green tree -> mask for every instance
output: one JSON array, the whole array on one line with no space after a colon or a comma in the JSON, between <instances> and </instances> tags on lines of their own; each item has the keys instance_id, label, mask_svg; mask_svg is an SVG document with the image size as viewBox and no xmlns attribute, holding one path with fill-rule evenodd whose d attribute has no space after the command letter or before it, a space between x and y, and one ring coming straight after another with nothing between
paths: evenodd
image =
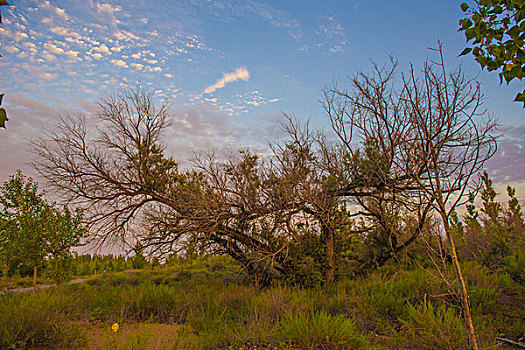
<instances>
[{"instance_id":1,"label":"green tree","mask_svg":"<svg viewBox=\"0 0 525 350\"><path fill-rule=\"evenodd\" d=\"M459 30L464 32L467 42L472 42L473 46L465 48L460 55L465 55L471 53L475 56L475 60L480 64L482 68L491 71L499 70L500 82L504 79L508 83L516 78L521 81L525 75L525 2L521 0L474 0L474 6L470 6L466 3L461 3L461 8L467 16L459 21L460 26ZM525 90L516 95L515 101L523 102L525 108Z\"/></svg>"},{"instance_id":2,"label":"green tree","mask_svg":"<svg viewBox=\"0 0 525 350\"><path fill-rule=\"evenodd\" d=\"M39 193L37 183L33 182L31 178L26 179L19 170L15 175L11 176L9 180L2 185L0 196L0 202L3 206L1 215L4 222L2 233L2 240L8 248L12 258L19 256L23 262L33 266L33 286L36 287L37 269L38 265L43 261L48 253L48 248L47 239L45 239L45 225L46 217L50 215L50 208L43 198L43 193Z\"/></svg>"},{"instance_id":3,"label":"green tree","mask_svg":"<svg viewBox=\"0 0 525 350\"><path fill-rule=\"evenodd\" d=\"M148 264L148 262L144 255L144 251L142 246L138 241L133 248L134 254L134 255L132 259L132 265L133 269L141 269L145 268Z\"/></svg>"},{"instance_id":4,"label":"green tree","mask_svg":"<svg viewBox=\"0 0 525 350\"><path fill-rule=\"evenodd\" d=\"M9 267L9 263L12 255L10 242L7 238L6 229L6 220L0 217L0 270L2 274L3 283L7 288L7 280Z\"/></svg>"},{"instance_id":5,"label":"green tree","mask_svg":"<svg viewBox=\"0 0 525 350\"><path fill-rule=\"evenodd\" d=\"M506 188L509 199L506 206L496 200L497 194L486 171L482 177L483 185L480 191L482 206L478 211L474 205L475 195L471 195L470 202L467 206L467 213L463 216L464 222L464 234L459 241L462 256L468 259L476 260L488 268L495 270L503 268L507 265L507 260L522 252L525 247L525 240L523 234L525 230L525 224L519 203L515 195L515 189L509 186Z\"/></svg>"},{"instance_id":6,"label":"green tree","mask_svg":"<svg viewBox=\"0 0 525 350\"><path fill-rule=\"evenodd\" d=\"M38 265L42 263L47 257L64 258L70 254L70 249L73 245L77 245L84 232L81 222L81 212L77 211L74 216L67 208L61 210L57 209L53 203L49 203L44 197L44 192L38 191L38 185L31 178L27 178L19 171L4 183L0 190L0 203L2 207L0 218L2 225L0 241L3 256L7 259L19 259L23 262L33 267L33 286L36 287Z\"/></svg>"},{"instance_id":7,"label":"green tree","mask_svg":"<svg viewBox=\"0 0 525 350\"><path fill-rule=\"evenodd\" d=\"M78 246L82 237L84 237L87 230L82 224L83 212L78 209L72 212L66 207L61 210L53 207L51 211L51 216L47 219L46 224L47 238L49 242L48 250L49 256L54 262L54 268L52 274L53 278L58 285L68 278L70 275L69 263L72 256L71 247Z\"/></svg>"}]
</instances>

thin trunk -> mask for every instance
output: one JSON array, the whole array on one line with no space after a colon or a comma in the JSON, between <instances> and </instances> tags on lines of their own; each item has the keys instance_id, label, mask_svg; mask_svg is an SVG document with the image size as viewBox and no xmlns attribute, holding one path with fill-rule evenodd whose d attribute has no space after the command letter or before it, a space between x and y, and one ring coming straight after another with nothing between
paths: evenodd
<instances>
[{"instance_id":1,"label":"thin trunk","mask_svg":"<svg viewBox=\"0 0 525 350\"><path fill-rule=\"evenodd\" d=\"M441 215L450 249L450 252L456 276L458 280L463 316L467 332L469 344L472 350L478 350L478 347L475 335L475 332L470 311L470 305L469 298L465 283L464 281L456 251L454 240L452 234L448 221L447 215L442 212Z\"/></svg>"},{"instance_id":2,"label":"thin trunk","mask_svg":"<svg viewBox=\"0 0 525 350\"><path fill-rule=\"evenodd\" d=\"M8 287L7 282L7 277L9 266L7 262L5 261L1 261L2 268L3 282L4 287L7 291Z\"/></svg>"},{"instance_id":3,"label":"thin trunk","mask_svg":"<svg viewBox=\"0 0 525 350\"><path fill-rule=\"evenodd\" d=\"M60 293L61 278L58 273L58 259L56 256L54 260L55 270L55 280L57 288L57 289Z\"/></svg>"},{"instance_id":4,"label":"thin trunk","mask_svg":"<svg viewBox=\"0 0 525 350\"><path fill-rule=\"evenodd\" d=\"M34 292L36 292L37 286L37 266L38 265L34 264L33 271L33 288Z\"/></svg>"},{"instance_id":5,"label":"thin trunk","mask_svg":"<svg viewBox=\"0 0 525 350\"><path fill-rule=\"evenodd\" d=\"M335 245L334 232L326 225L322 225L322 233L324 237L326 245L326 252L328 263L328 267L325 272L325 277L326 283L330 284L334 281L335 275Z\"/></svg>"}]
</instances>

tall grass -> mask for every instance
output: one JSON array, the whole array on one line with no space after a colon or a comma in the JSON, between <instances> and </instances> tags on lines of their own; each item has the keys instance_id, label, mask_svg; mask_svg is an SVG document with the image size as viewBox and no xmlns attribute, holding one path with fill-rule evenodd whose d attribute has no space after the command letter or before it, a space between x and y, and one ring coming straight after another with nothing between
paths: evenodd
<instances>
[{"instance_id":1,"label":"tall grass","mask_svg":"<svg viewBox=\"0 0 525 350\"><path fill-rule=\"evenodd\" d=\"M73 316L73 307L75 300L66 296L56 296L49 293L43 293L36 295L27 293L3 295L0 299L0 349L6 349L13 348L17 349L34 348L56 348L82 345L85 341L78 328L70 322Z\"/></svg>"},{"instance_id":2,"label":"tall grass","mask_svg":"<svg viewBox=\"0 0 525 350\"><path fill-rule=\"evenodd\" d=\"M386 348L462 348L465 338L457 300L450 294L447 286L422 269L411 267L387 266L361 278L342 280L331 286L305 288L277 285L262 290L248 284L231 262L203 260L163 269L108 275L88 283L64 286L60 296L47 291L37 295L27 294L0 296L0 348L7 348L15 344L20 348L74 347L83 342L80 324L87 322L108 326L114 322L130 325L139 323L160 324L176 325L184 331L172 341L173 348L217 349L258 348L328 349L369 347ZM496 335L503 335L516 340L525 335L525 288L504 272L495 273L470 263L463 266L471 297L473 315L480 341L483 346L493 346ZM121 341L120 348L148 348L143 339L153 337L144 332Z\"/></svg>"},{"instance_id":3,"label":"tall grass","mask_svg":"<svg viewBox=\"0 0 525 350\"><path fill-rule=\"evenodd\" d=\"M352 349L365 347L368 343L367 338L358 332L353 321L341 315L332 315L323 310L319 311L315 311L296 313L290 312L286 312L279 326L280 339L285 342L288 342L302 349L324 349L328 348L339 349Z\"/></svg>"}]
</instances>

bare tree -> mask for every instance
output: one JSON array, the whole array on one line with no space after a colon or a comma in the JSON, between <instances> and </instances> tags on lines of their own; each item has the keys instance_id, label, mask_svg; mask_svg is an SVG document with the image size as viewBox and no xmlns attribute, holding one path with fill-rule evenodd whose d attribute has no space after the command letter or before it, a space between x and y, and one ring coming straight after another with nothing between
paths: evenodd
<instances>
[{"instance_id":1,"label":"bare tree","mask_svg":"<svg viewBox=\"0 0 525 350\"><path fill-rule=\"evenodd\" d=\"M275 274L288 274L286 263L289 244L295 244L296 223L301 221L307 210L320 214L323 205L316 196L311 151L312 138L310 134L291 133L291 141L279 148L273 161L264 162L257 156L245 151L219 162L211 153L195 158L193 169L180 170L173 158L165 156L161 133L170 125L167 106L155 107L153 96L142 91L125 90L120 94L103 100L99 105L97 128L91 133L83 116L65 116L58 126L33 144L37 157L33 164L58 195L86 209L85 216L90 226L91 238L100 244L116 238L130 238L130 230L143 247L156 254L165 254L193 243L208 251L227 253L242 263L252 272L260 271L269 278ZM308 195L310 206L301 203Z\"/></svg>"},{"instance_id":2,"label":"bare tree","mask_svg":"<svg viewBox=\"0 0 525 350\"><path fill-rule=\"evenodd\" d=\"M420 235L429 219L433 201L420 195L422 191L417 182L406 173L407 166L400 152L406 143L409 130L410 116L407 112L403 86L397 87L394 82L398 63L391 61L391 67L373 66L374 70L372 74L359 73L352 81L350 90L344 90L336 86L325 90L323 106L338 139L337 152L341 161L335 166L327 166L327 171L338 180L334 194L358 209L354 215L364 218L362 230L366 239L378 234L384 235L383 252L368 263L381 265L412 244Z\"/></svg>"},{"instance_id":3,"label":"bare tree","mask_svg":"<svg viewBox=\"0 0 525 350\"><path fill-rule=\"evenodd\" d=\"M169 158L164 157L164 147L161 142L162 132L169 124L167 106L155 107L152 96L143 91L124 90L122 94L104 99L99 105L99 109L96 130L88 130L85 117L81 115L76 116L66 115L55 128L45 134L43 138L33 143L33 150L37 157L33 164L39 173L48 180L49 184L57 194L68 201L84 207L91 228L90 232L102 243L113 236L108 233L118 233L121 237L129 227L133 226L142 209L149 204L158 203L169 206L174 200L166 195L170 187L179 182L179 172L176 162Z\"/></svg>"},{"instance_id":4,"label":"bare tree","mask_svg":"<svg viewBox=\"0 0 525 350\"><path fill-rule=\"evenodd\" d=\"M483 167L485 161L494 154L496 144L494 136L495 124L481 107L482 97L478 84L469 78L459 69L449 74L445 67L440 43L437 62L427 62L419 76L412 66L408 74L396 79L397 64L392 62L391 68L374 66L374 74L358 74L352 81L352 87L348 92L335 87L325 91L325 106L334 130L353 160L359 158L356 140L372 148L375 156L368 156L364 165L355 164L350 170L355 172L354 180L342 189L341 195L350 194L355 187L363 184L370 189L366 201L372 198L379 200L379 192L387 201L417 214L419 224L415 225L414 238L420 233L425 218L431 209L441 218L459 286L459 293L470 346L478 349L471 317L468 294L461 271L449 222L453 209L465 202L467 190L475 191L479 188L475 178ZM375 211L368 207L369 214Z\"/></svg>"}]
</instances>

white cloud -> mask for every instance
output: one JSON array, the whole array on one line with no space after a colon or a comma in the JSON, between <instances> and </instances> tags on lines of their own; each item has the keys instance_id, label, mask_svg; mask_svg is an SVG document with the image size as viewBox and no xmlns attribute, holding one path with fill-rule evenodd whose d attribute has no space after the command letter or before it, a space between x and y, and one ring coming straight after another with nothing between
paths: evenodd
<instances>
[{"instance_id":1,"label":"white cloud","mask_svg":"<svg viewBox=\"0 0 525 350\"><path fill-rule=\"evenodd\" d=\"M119 40L130 41L139 40L140 38L134 34L128 31L124 30L121 30L113 34Z\"/></svg>"},{"instance_id":2,"label":"white cloud","mask_svg":"<svg viewBox=\"0 0 525 350\"><path fill-rule=\"evenodd\" d=\"M78 56L79 52L78 51L74 51L71 50L64 52L67 53L65 54L72 58L76 58Z\"/></svg>"},{"instance_id":3,"label":"white cloud","mask_svg":"<svg viewBox=\"0 0 525 350\"><path fill-rule=\"evenodd\" d=\"M115 12L118 12L122 10L122 7L117 5L118 6L112 7L110 4L106 3L102 4L98 3L96 5L98 10L112 14Z\"/></svg>"},{"instance_id":4,"label":"white cloud","mask_svg":"<svg viewBox=\"0 0 525 350\"><path fill-rule=\"evenodd\" d=\"M44 43L44 47L52 53L57 54L62 54L65 52L64 49L61 48L51 43Z\"/></svg>"},{"instance_id":5,"label":"white cloud","mask_svg":"<svg viewBox=\"0 0 525 350\"><path fill-rule=\"evenodd\" d=\"M9 53L13 54L19 51L20 50L17 47L13 46L6 45L8 46L4 46L3 49L4 50Z\"/></svg>"},{"instance_id":6,"label":"white cloud","mask_svg":"<svg viewBox=\"0 0 525 350\"><path fill-rule=\"evenodd\" d=\"M101 45L97 47L93 47L94 50L102 53L109 54L111 53L107 46L104 44Z\"/></svg>"},{"instance_id":7,"label":"white cloud","mask_svg":"<svg viewBox=\"0 0 525 350\"><path fill-rule=\"evenodd\" d=\"M205 88L204 93L208 94L212 93L218 89L223 88L227 84L239 80L243 80L247 81L250 77L250 74L246 67L238 67L234 72L230 73L225 73L221 79L220 79L214 84Z\"/></svg>"},{"instance_id":8,"label":"white cloud","mask_svg":"<svg viewBox=\"0 0 525 350\"><path fill-rule=\"evenodd\" d=\"M57 76L56 74L48 73L46 72L41 75L42 78L45 79L50 80L48 79L53 79Z\"/></svg>"},{"instance_id":9,"label":"white cloud","mask_svg":"<svg viewBox=\"0 0 525 350\"><path fill-rule=\"evenodd\" d=\"M47 52L44 52L42 55L43 58L47 61L52 61L56 60L56 56L53 55Z\"/></svg>"},{"instance_id":10,"label":"white cloud","mask_svg":"<svg viewBox=\"0 0 525 350\"><path fill-rule=\"evenodd\" d=\"M128 67L125 61L118 59L113 59L112 58L111 63L118 67Z\"/></svg>"},{"instance_id":11,"label":"white cloud","mask_svg":"<svg viewBox=\"0 0 525 350\"><path fill-rule=\"evenodd\" d=\"M41 8L44 9L49 10L56 13L59 17L62 17L62 19L67 20L69 19L69 16L66 14L64 9L51 5L49 1L43 1L40 5Z\"/></svg>"}]
</instances>

